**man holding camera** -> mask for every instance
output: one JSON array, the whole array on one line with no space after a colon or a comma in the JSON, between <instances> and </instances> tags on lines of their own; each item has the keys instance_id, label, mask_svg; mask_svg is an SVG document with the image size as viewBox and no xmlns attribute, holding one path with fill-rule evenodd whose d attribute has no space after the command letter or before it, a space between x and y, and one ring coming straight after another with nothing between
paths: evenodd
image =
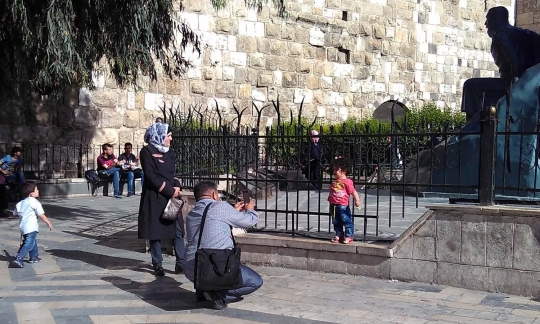
<instances>
[{"instance_id":1,"label":"man holding camera","mask_svg":"<svg viewBox=\"0 0 540 324\"><path fill-rule=\"evenodd\" d=\"M220 199L216 183L209 181L203 181L194 186L194 194L196 201L195 208L186 216L186 229L188 242L185 257L184 273L189 280L195 282L195 257L199 236L199 230L204 211L208 205L212 203L207 212L205 226L201 238L200 249L232 249L234 246L231 227L248 228L258 223L258 215L254 209L254 203L252 199L246 202L239 202L234 207ZM197 291L197 301L207 300L212 302L215 309L224 309L228 303L240 300L241 296L251 294L262 286L263 282L259 274L247 266L241 265L243 284L241 288L225 291Z\"/></svg>"}]
</instances>

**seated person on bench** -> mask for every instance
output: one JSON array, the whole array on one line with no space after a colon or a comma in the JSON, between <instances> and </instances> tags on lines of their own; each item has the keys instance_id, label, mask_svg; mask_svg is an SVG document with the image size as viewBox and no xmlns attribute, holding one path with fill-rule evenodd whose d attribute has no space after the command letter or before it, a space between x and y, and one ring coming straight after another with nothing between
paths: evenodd
<instances>
[{"instance_id":1,"label":"seated person on bench","mask_svg":"<svg viewBox=\"0 0 540 324\"><path fill-rule=\"evenodd\" d=\"M122 170L119 166L118 161L113 153L113 147L110 143L106 143L102 145L102 154L99 155L97 159L98 169L98 173L101 177L106 176L108 177L112 176L113 185L115 198L123 198L120 194L119 185L120 173Z\"/></svg>"},{"instance_id":2,"label":"seated person on bench","mask_svg":"<svg viewBox=\"0 0 540 324\"><path fill-rule=\"evenodd\" d=\"M127 174L128 193L127 197L133 196L135 193L135 185L134 181L137 177L141 179L141 187L144 181L144 175L142 169L138 165L139 158L132 153L132 144L128 142L124 146L124 153L119 156L119 163L122 167L126 176Z\"/></svg>"},{"instance_id":3,"label":"seated person on bench","mask_svg":"<svg viewBox=\"0 0 540 324\"><path fill-rule=\"evenodd\" d=\"M22 151L23 151L21 147L13 147L10 155L6 155L4 158L0 159L0 169L1 175L5 178L5 182L17 183L19 188L25 181L24 173L20 170L23 162L22 159Z\"/></svg>"}]
</instances>

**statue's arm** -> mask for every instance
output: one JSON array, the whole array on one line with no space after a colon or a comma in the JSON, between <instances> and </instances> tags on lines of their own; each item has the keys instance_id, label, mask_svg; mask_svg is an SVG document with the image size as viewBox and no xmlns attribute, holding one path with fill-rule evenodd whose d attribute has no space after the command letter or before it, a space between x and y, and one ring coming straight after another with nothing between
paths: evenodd
<instances>
[{"instance_id":1,"label":"statue's arm","mask_svg":"<svg viewBox=\"0 0 540 324\"><path fill-rule=\"evenodd\" d=\"M509 33L503 30L504 31L499 31L493 36L492 40L495 44L500 53L506 59L506 63L510 65L509 71L511 72L511 75L500 75L508 88L515 78L520 78L524 71L522 62L519 60L518 56L514 47L514 43L511 39Z\"/></svg>"}]
</instances>

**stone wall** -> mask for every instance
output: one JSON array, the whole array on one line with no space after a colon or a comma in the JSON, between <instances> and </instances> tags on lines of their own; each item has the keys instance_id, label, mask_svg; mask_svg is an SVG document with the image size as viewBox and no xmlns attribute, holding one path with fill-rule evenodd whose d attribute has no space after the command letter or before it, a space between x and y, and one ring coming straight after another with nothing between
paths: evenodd
<instances>
[{"instance_id":1,"label":"stone wall","mask_svg":"<svg viewBox=\"0 0 540 324\"><path fill-rule=\"evenodd\" d=\"M535 209L504 207L495 206L491 207L442 205L438 206L427 206L434 212L408 238L405 232L401 245L395 250L391 274L392 279L428 282L472 289L529 296L539 296L540 287L537 283L540 279L540 212Z\"/></svg>"},{"instance_id":2,"label":"stone wall","mask_svg":"<svg viewBox=\"0 0 540 324\"><path fill-rule=\"evenodd\" d=\"M183 79L170 80L160 75L157 82L141 81L139 92L117 88L113 79L104 74L94 76L97 89L91 92L84 89L67 91L61 103L23 105L4 101L0 121L0 142L45 142L122 143L126 141L140 144L146 127L161 113L159 108L164 102L178 106L197 104L213 107L215 98L225 116L232 111L232 104L249 109L243 120L247 123L256 121L250 108L252 100L259 106L280 96L282 115L289 116L289 110L296 110L303 99L305 115L332 122L352 117L366 118L381 103L398 97L408 106L420 105L427 101L434 101L440 106L459 107L462 83L470 77L489 77L497 75L489 50L490 41L485 32L484 22L486 1L475 0L429 1L381 0L308 0L287 2L288 19L277 18L273 9L265 7L260 14L246 8L243 0L231 0L226 8L216 13L208 0L184 2L185 10L178 14L202 36L205 47L200 57L187 51L195 66ZM272 122L276 112L269 108L264 111L263 126ZM501 0L488 5L504 5L514 12L512 0Z\"/></svg>"},{"instance_id":3,"label":"stone wall","mask_svg":"<svg viewBox=\"0 0 540 324\"><path fill-rule=\"evenodd\" d=\"M540 34L540 4L535 0L516 0L516 9L515 13L516 19L516 26L517 26L534 31Z\"/></svg>"},{"instance_id":4,"label":"stone wall","mask_svg":"<svg viewBox=\"0 0 540 324\"><path fill-rule=\"evenodd\" d=\"M287 267L308 270L370 276L387 279L430 283L470 289L537 297L540 293L540 211L536 209L518 208L497 206L487 207L442 204L427 207L429 210L394 242L388 246L382 242L368 243L357 243L349 245L337 245L324 240L301 237L293 237L289 234L269 234L253 233L239 236L235 239L242 249L242 260L248 263Z\"/></svg>"}]
</instances>

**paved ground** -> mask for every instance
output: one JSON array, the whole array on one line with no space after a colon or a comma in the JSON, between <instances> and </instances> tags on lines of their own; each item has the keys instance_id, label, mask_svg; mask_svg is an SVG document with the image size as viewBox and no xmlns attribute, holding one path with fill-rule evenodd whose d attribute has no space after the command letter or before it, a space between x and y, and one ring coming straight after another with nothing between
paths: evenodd
<instances>
[{"instance_id":1,"label":"paved ground","mask_svg":"<svg viewBox=\"0 0 540 324\"><path fill-rule=\"evenodd\" d=\"M527 298L415 283L390 282L377 279L275 268L255 267L264 277L265 285L256 293L222 311L208 310L204 304L194 302L193 286L181 275L173 275L174 257L165 258L165 265L168 270L166 277L156 278L151 274L148 255L144 253L144 242L136 239L136 198L119 200L111 198L81 198L44 201L45 209L56 229L49 233L44 225L38 237L42 262L38 264L27 264L24 269L8 269L7 262L16 251L19 243L19 236L16 219L0 219L0 247L4 252L0 258L6 266L0 266L0 323L78 324L97 323L291 323L382 323L540 323L540 302Z\"/></svg>"}]
</instances>

